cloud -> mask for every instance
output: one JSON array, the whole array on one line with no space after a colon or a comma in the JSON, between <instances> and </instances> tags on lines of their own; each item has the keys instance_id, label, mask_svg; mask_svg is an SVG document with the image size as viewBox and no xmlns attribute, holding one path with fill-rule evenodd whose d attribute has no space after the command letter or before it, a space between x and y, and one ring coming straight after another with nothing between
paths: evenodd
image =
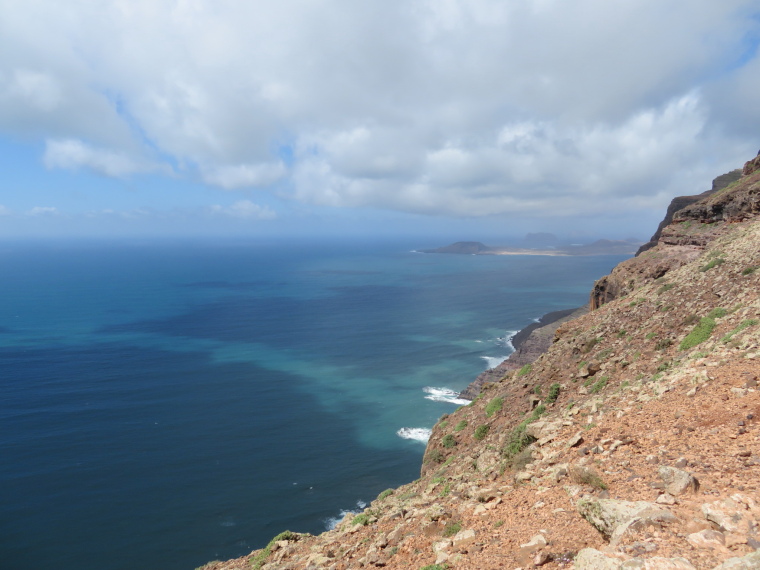
<instances>
[{"instance_id":1,"label":"cloud","mask_svg":"<svg viewBox=\"0 0 760 570\"><path fill-rule=\"evenodd\" d=\"M0 216L9 216L13 214L12 210L7 207L3 205L0 205Z\"/></svg>"},{"instance_id":2,"label":"cloud","mask_svg":"<svg viewBox=\"0 0 760 570\"><path fill-rule=\"evenodd\" d=\"M28 216L42 216L59 215L58 209L54 207L38 207L31 208L27 213Z\"/></svg>"},{"instance_id":3,"label":"cloud","mask_svg":"<svg viewBox=\"0 0 760 570\"><path fill-rule=\"evenodd\" d=\"M147 172L154 169L151 165L136 161L122 153L106 149L96 148L79 140L70 139L62 140L47 140L43 161L46 167L50 169L58 168L72 170L86 168L103 175L114 177L121 177L140 172Z\"/></svg>"},{"instance_id":4,"label":"cloud","mask_svg":"<svg viewBox=\"0 0 760 570\"><path fill-rule=\"evenodd\" d=\"M233 189L270 186L285 176L286 170L282 162L274 163L252 164L243 164L232 166L221 166L210 169L202 175L205 182L228 190Z\"/></svg>"},{"instance_id":5,"label":"cloud","mask_svg":"<svg viewBox=\"0 0 760 570\"><path fill-rule=\"evenodd\" d=\"M210 208L211 213L244 219L255 220L272 220L277 218L276 213L268 207L257 204L248 200L240 200L228 207L224 207L219 205L215 205Z\"/></svg>"},{"instance_id":6,"label":"cloud","mask_svg":"<svg viewBox=\"0 0 760 570\"><path fill-rule=\"evenodd\" d=\"M223 189L264 188L295 201L346 208L375 207L437 215L481 216L499 212L566 214L608 201L611 208L660 208L669 195L700 190L711 176L737 166L757 149L760 118L755 101L760 74L756 40L760 33L757 0L639 0L635 2L532 0L327 0L318 5L306 0L218 1L137 0L107 3L0 0L0 130L47 140L44 162L49 168L87 168L115 178L154 170L159 159L167 171Z\"/></svg>"}]
</instances>

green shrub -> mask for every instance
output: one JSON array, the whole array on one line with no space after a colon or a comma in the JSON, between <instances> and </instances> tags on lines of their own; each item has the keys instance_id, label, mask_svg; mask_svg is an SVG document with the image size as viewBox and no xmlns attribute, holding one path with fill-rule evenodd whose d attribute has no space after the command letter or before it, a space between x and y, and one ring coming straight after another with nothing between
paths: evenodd
<instances>
[{"instance_id":1,"label":"green shrub","mask_svg":"<svg viewBox=\"0 0 760 570\"><path fill-rule=\"evenodd\" d=\"M595 394L601 391L607 384L609 380L609 376L604 376L598 380L593 386L590 391L591 393Z\"/></svg>"},{"instance_id":2,"label":"green shrub","mask_svg":"<svg viewBox=\"0 0 760 570\"><path fill-rule=\"evenodd\" d=\"M546 398L546 403L552 403L556 401L558 397L560 392L560 388L561 388L559 383L555 383L550 386L548 394Z\"/></svg>"},{"instance_id":3,"label":"green shrub","mask_svg":"<svg viewBox=\"0 0 760 570\"><path fill-rule=\"evenodd\" d=\"M428 452L425 457L424 462L428 462L443 463L445 460L445 455L439 449L435 449Z\"/></svg>"},{"instance_id":4,"label":"green shrub","mask_svg":"<svg viewBox=\"0 0 760 570\"><path fill-rule=\"evenodd\" d=\"M715 320L709 317L703 317L697 325L682 341L679 346L679 350L686 350L698 345L707 340L712 333L716 325Z\"/></svg>"},{"instance_id":5,"label":"green shrub","mask_svg":"<svg viewBox=\"0 0 760 570\"><path fill-rule=\"evenodd\" d=\"M502 451L503 456L508 460L512 460L516 456L536 439L526 433L527 425L539 419L546 411L546 406L542 404L535 408L529 417L515 427L510 434L508 439Z\"/></svg>"},{"instance_id":6,"label":"green shrub","mask_svg":"<svg viewBox=\"0 0 760 570\"><path fill-rule=\"evenodd\" d=\"M657 336L657 333L653 331L649 333L648 333L645 338L648 340L650 340Z\"/></svg>"},{"instance_id":7,"label":"green shrub","mask_svg":"<svg viewBox=\"0 0 760 570\"><path fill-rule=\"evenodd\" d=\"M722 265L726 260L720 257L716 257L700 268L700 272L705 272L717 266Z\"/></svg>"},{"instance_id":8,"label":"green shrub","mask_svg":"<svg viewBox=\"0 0 760 570\"><path fill-rule=\"evenodd\" d=\"M355 516L352 520L352 525L358 525L367 526L370 521L370 517L367 513L362 513Z\"/></svg>"},{"instance_id":9,"label":"green shrub","mask_svg":"<svg viewBox=\"0 0 760 570\"><path fill-rule=\"evenodd\" d=\"M451 486L450 483L446 483L446 484L439 494L440 497L445 497L449 494L451 490Z\"/></svg>"},{"instance_id":10,"label":"green shrub","mask_svg":"<svg viewBox=\"0 0 760 570\"><path fill-rule=\"evenodd\" d=\"M378 500L382 500L386 498L394 493L394 489L390 488L389 488L380 493L377 498Z\"/></svg>"},{"instance_id":11,"label":"green shrub","mask_svg":"<svg viewBox=\"0 0 760 570\"><path fill-rule=\"evenodd\" d=\"M520 377L525 375L531 372L532 368L532 364L525 364L518 372L518 377Z\"/></svg>"},{"instance_id":12,"label":"green shrub","mask_svg":"<svg viewBox=\"0 0 760 570\"><path fill-rule=\"evenodd\" d=\"M454 430L458 432L464 430L467 426L468 424L466 420L462 420L455 426Z\"/></svg>"},{"instance_id":13,"label":"green shrub","mask_svg":"<svg viewBox=\"0 0 760 570\"><path fill-rule=\"evenodd\" d=\"M442 438L442 444L444 448L451 448L457 445L457 444L456 440L452 434L448 434Z\"/></svg>"},{"instance_id":14,"label":"green shrub","mask_svg":"<svg viewBox=\"0 0 760 570\"><path fill-rule=\"evenodd\" d=\"M251 557L250 564L254 570L259 570L271 553L273 545L277 542L283 540L296 540L301 537L298 533L294 533L290 531L285 531L280 533L271 539L264 549L252 558Z\"/></svg>"},{"instance_id":15,"label":"green shrub","mask_svg":"<svg viewBox=\"0 0 760 570\"><path fill-rule=\"evenodd\" d=\"M443 532L443 537L451 537L455 535L460 531L462 527L461 522L453 522L446 525Z\"/></svg>"},{"instance_id":16,"label":"green shrub","mask_svg":"<svg viewBox=\"0 0 760 570\"><path fill-rule=\"evenodd\" d=\"M444 429L447 427L448 423L448 421L446 420L442 420L438 425L439 429Z\"/></svg>"},{"instance_id":17,"label":"green shrub","mask_svg":"<svg viewBox=\"0 0 760 570\"><path fill-rule=\"evenodd\" d=\"M714 319L721 318L728 314L728 312L725 308L717 307L712 310L707 316L709 318Z\"/></svg>"},{"instance_id":18,"label":"green shrub","mask_svg":"<svg viewBox=\"0 0 760 570\"><path fill-rule=\"evenodd\" d=\"M751 274L755 272L760 266L749 266L744 269L741 273L744 277Z\"/></svg>"},{"instance_id":19,"label":"green shrub","mask_svg":"<svg viewBox=\"0 0 760 570\"><path fill-rule=\"evenodd\" d=\"M479 441L484 439L488 433L490 426L485 424L477 427L474 433L473 437Z\"/></svg>"},{"instance_id":20,"label":"green shrub","mask_svg":"<svg viewBox=\"0 0 760 570\"><path fill-rule=\"evenodd\" d=\"M748 319L743 321L734 329L730 332L725 335L721 340L724 344L725 343L729 342L732 337L740 332L745 329L756 325L760 322L756 319Z\"/></svg>"},{"instance_id":21,"label":"green shrub","mask_svg":"<svg viewBox=\"0 0 760 570\"><path fill-rule=\"evenodd\" d=\"M485 408L485 412L487 417L491 417L497 412L501 410L503 405L503 399L499 397L495 397L489 402Z\"/></svg>"}]
</instances>

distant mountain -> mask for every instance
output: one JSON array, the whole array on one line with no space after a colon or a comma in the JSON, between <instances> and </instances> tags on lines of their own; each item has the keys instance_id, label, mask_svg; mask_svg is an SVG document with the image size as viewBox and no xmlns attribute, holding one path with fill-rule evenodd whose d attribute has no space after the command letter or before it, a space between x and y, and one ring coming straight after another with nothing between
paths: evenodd
<instances>
[{"instance_id":1,"label":"distant mountain","mask_svg":"<svg viewBox=\"0 0 760 570\"><path fill-rule=\"evenodd\" d=\"M463 241L451 244L447 246L433 249L421 250L424 253L443 253L466 254L477 254L490 253L492 249L480 242L468 241Z\"/></svg>"}]
</instances>

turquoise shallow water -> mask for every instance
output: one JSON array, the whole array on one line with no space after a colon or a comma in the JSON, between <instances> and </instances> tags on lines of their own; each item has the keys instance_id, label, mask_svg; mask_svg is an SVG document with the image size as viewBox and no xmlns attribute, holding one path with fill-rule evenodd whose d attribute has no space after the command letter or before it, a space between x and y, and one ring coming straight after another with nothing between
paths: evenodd
<instances>
[{"instance_id":1,"label":"turquoise shallow water","mask_svg":"<svg viewBox=\"0 0 760 570\"><path fill-rule=\"evenodd\" d=\"M430 428L439 416L456 408L443 389L460 391L484 368L509 354L508 336L542 314L586 303L591 284L623 258L610 256L586 258L430 255L410 252L417 244L398 243L341 245L313 243L167 242L159 244L6 244L0 247L0 380L4 389L0 410L0 489L0 553L7 568L193 568L211 559L238 556L260 546L280 530L319 532L344 510L375 497L382 490L417 478L424 443L398 436L401 428Z\"/></svg>"}]
</instances>

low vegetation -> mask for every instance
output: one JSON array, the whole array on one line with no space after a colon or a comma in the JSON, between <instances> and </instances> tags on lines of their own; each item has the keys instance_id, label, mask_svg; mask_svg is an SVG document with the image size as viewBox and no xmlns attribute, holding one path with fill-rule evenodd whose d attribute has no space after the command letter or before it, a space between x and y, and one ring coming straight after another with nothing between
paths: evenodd
<instances>
[{"instance_id":1,"label":"low vegetation","mask_svg":"<svg viewBox=\"0 0 760 570\"><path fill-rule=\"evenodd\" d=\"M474 433L473 437L477 440L483 440L489 432L490 426L486 424L477 427Z\"/></svg>"},{"instance_id":2,"label":"low vegetation","mask_svg":"<svg viewBox=\"0 0 760 570\"><path fill-rule=\"evenodd\" d=\"M503 406L503 399L500 397L495 397L486 405L485 410L486 416L490 417L501 410Z\"/></svg>"},{"instance_id":3,"label":"low vegetation","mask_svg":"<svg viewBox=\"0 0 760 570\"><path fill-rule=\"evenodd\" d=\"M703 317L697 325L682 341L679 346L679 350L687 350L696 346L707 340L712 333L716 325L715 319L708 317Z\"/></svg>"},{"instance_id":4,"label":"low vegetation","mask_svg":"<svg viewBox=\"0 0 760 570\"><path fill-rule=\"evenodd\" d=\"M456 440L452 434L448 434L442 438L442 444L444 448L451 448L456 446L457 444Z\"/></svg>"},{"instance_id":5,"label":"low vegetation","mask_svg":"<svg viewBox=\"0 0 760 570\"><path fill-rule=\"evenodd\" d=\"M280 533L271 539L265 548L252 558L250 562L253 570L259 570L271 553L273 545L278 541L287 540L297 540L300 536L299 534L289 531L285 531Z\"/></svg>"}]
</instances>

